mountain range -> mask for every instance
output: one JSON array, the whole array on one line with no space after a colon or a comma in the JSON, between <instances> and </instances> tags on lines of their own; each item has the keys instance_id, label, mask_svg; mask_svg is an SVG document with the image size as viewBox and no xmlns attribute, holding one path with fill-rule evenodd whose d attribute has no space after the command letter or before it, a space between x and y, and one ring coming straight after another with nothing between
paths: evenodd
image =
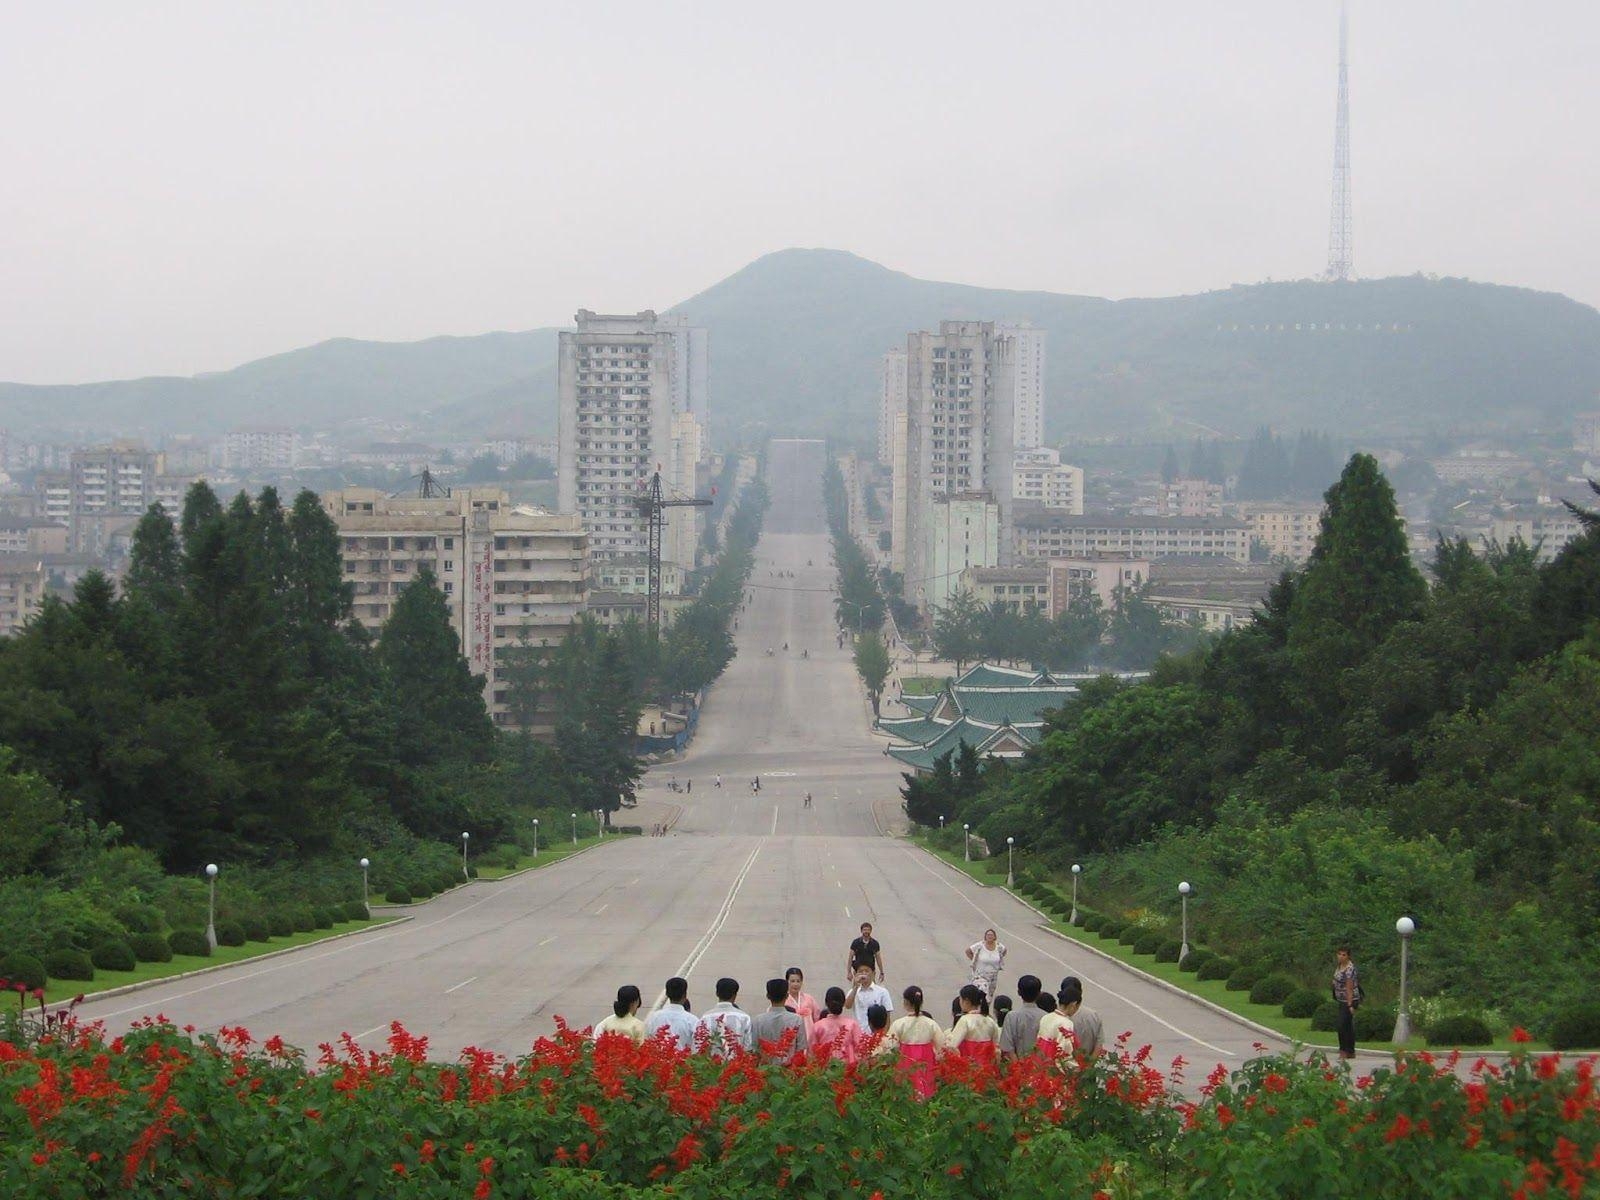
<instances>
[{"instance_id":1,"label":"mountain range","mask_svg":"<svg viewBox=\"0 0 1600 1200\"><path fill-rule=\"evenodd\" d=\"M840 250L790 249L765 256L671 309L710 329L713 437L756 432L837 433L865 441L876 417L878 358L914 329L933 328L944 318L1027 320L1047 331L1046 436L1246 434L1260 424L1368 436L1564 427L1574 413L1594 407L1600 388L1600 312L1558 294L1449 278L1410 276L1337 283L1302 281L1245 285L1191 296L1117 300L919 280ZM0 383L0 429L106 433L211 432L268 421L317 431L375 421L404 422L418 435L554 432L556 329L537 329L399 343L336 339L207 375L46 386Z\"/></svg>"}]
</instances>

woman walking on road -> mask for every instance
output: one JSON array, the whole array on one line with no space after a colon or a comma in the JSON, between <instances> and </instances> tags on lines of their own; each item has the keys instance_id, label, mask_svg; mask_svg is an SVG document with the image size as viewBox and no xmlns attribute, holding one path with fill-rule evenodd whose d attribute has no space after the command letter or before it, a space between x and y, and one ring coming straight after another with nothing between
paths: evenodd
<instances>
[{"instance_id":1,"label":"woman walking on road","mask_svg":"<svg viewBox=\"0 0 1600 1200\"><path fill-rule=\"evenodd\" d=\"M971 982L961 988L957 1001L962 1014L947 1035L946 1047L964 1059L992 1064L998 1059L997 1049L1000 1027L985 1011L986 999L981 988Z\"/></svg>"},{"instance_id":2,"label":"woman walking on road","mask_svg":"<svg viewBox=\"0 0 1600 1200\"><path fill-rule=\"evenodd\" d=\"M984 931L982 939L967 948L965 954L972 968L971 982L982 990L986 999L992 999L995 994L999 974L1002 969L1007 951L1005 945L998 942L996 929L991 928Z\"/></svg>"},{"instance_id":3,"label":"woman walking on road","mask_svg":"<svg viewBox=\"0 0 1600 1200\"><path fill-rule=\"evenodd\" d=\"M888 1035L899 1047L898 1066L911 1077L913 1089L920 1098L927 1099L935 1092L934 1067L943 1032L936 1021L922 1012L923 991L913 984L903 992L903 1004L907 1014L890 1024Z\"/></svg>"}]
</instances>

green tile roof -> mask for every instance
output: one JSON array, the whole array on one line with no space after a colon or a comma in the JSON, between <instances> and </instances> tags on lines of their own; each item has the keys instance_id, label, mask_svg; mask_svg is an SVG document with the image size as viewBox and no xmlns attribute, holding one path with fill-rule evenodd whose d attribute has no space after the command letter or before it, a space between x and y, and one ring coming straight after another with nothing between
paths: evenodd
<instances>
[{"instance_id":1,"label":"green tile roof","mask_svg":"<svg viewBox=\"0 0 1600 1200\"><path fill-rule=\"evenodd\" d=\"M974 688L957 685L954 690L955 699L964 716L987 723L996 724L1007 722L1016 725L1040 722L1047 711L1058 708L1077 691L1070 686L1035 687Z\"/></svg>"},{"instance_id":2,"label":"green tile roof","mask_svg":"<svg viewBox=\"0 0 1600 1200\"><path fill-rule=\"evenodd\" d=\"M1003 667L988 663L979 663L972 667L964 674L954 681L954 686L1006 687L1027 686L1035 681L1039 676L1039 672Z\"/></svg>"},{"instance_id":3,"label":"green tile roof","mask_svg":"<svg viewBox=\"0 0 1600 1200\"><path fill-rule=\"evenodd\" d=\"M930 742L949 728L949 723L934 722L924 717L885 719L878 722L879 730L901 741L920 745Z\"/></svg>"},{"instance_id":4,"label":"green tile roof","mask_svg":"<svg viewBox=\"0 0 1600 1200\"><path fill-rule=\"evenodd\" d=\"M913 711L924 715L931 711L938 702L941 695L937 694L922 696L908 696L904 695L900 697L900 702Z\"/></svg>"}]
</instances>

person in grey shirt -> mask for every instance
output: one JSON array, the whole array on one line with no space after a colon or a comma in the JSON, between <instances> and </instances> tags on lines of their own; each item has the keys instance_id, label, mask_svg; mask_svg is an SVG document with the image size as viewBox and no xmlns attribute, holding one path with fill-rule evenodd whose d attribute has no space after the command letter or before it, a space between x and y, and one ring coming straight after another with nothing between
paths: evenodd
<instances>
[{"instance_id":1,"label":"person in grey shirt","mask_svg":"<svg viewBox=\"0 0 1600 1200\"><path fill-rule=\"evenodd\" d=\"M1088 1057L1092 1057L1099 1052L1103 1043L1102 1021L1095 1010L1082 1006L1083 994L1081 981L1075 977L1065 977L1057 994L1059 1009L1071 1019L1078 1051Z\"/></svg>"},{"instance_id":2,"label":"person in grey shirt","mask_svg":"<svg viewBox=\"0 0 1600 1200\"><path fill-rule=\"evenodd\" d=\"M1034 1054L1042 1013L1035 1003L1042 990L1042 980L1030 974L1018 979L1016 987L1021 1002L1009 1014L1000 1030L999 1050L1003 1059L1014 1059Z\"/></svg>"},{"instance_id":3,"label":"person in grey shirt","mask_svg":"<svg viewBox=\"0 0 1600 1200\"><path fill-rule=\"evenodd\" d=\"M752 1019L752 1033L757 1051L764 1057L777 1061L785 1060L795 1054L807 1051L809 1047L804 1018L787 1006L789 991L787 979L781 978L767 981L766 990L769 1008ZM780 1051L778 1047L791 1029L795 1032L786 1051Z\"/></svg>"}]
</instances>

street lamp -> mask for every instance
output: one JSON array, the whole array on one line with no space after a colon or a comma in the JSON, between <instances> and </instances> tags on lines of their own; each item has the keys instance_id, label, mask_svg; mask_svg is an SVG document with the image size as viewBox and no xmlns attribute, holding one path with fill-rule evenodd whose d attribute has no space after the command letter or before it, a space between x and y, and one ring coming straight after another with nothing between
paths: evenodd
<instances>
[{"instance_id":1,"label":"street lamp","mask_svg":"<svg viewBox=\"0 0 1600 1200\"><path fill-rule=\"evenodd\" d=\"M461 835L462 845L462 855L463 873L464 879L470 880L470 876L468 866L468 845L470 836L467 831L463 831Z\"/></svg>"},{"instance_id":2,"label":"street lamp","mask_svg":"<svg viewBox=\"0 0 1600 1200\"><path fill-rule=\"evenodd\" d=\"M1006 883L1007 888L1011 888L1015 886L1014 879L1014 837L1008 836L1006 840L1008 848L1008 871Z\"/></svg>"},{"instance_id":3,"label":"street lamp","mask_svg":"<svg viewBox=\"0 0 1600 1200\"><path fill-rule=\"evenodd\" d=\"M575 846L578 842L576 827L576 813L574 812L570 814L572 823L572 841Z\"/></svg>"},{"instance_id":4,"label":"street lamp","mask_svg":"<svg viewBox=\"0 0 1600 1200\"><path fill-rule=\"evenodd\" d=\"M532 821L533 829L533 850L532 857L537 860L538 852L538 839L539 819L534 817Z\"/></svg>"},{"instance_id":5,"label":"street lamp","mask_svg":"<svg viewBox=\"0 0 1600 1200\"><path fill-rule=\"evenodd\" d=\"M943 829L945 822L945 817L942 813L939 817L939 826L941 833Z\"/></svg>"},{"instance_id":6,"label":"street lamp","mask_svg":"<svg viewBox=\"0 0 1600 1200\"><path fill-rule=\"evenodd\" d=\"M963 823L964 839L964 861L970 862L970 823Z\"/></svg>"},{"instance_id":7,"label":"street lamp","mask_svg":"<svg viewBox=\"0 0 1600 1200\"><path fill-rule=\"evenodd\" d=\"M1187 901L1192 889L1190 884L1185 881L1178 885L1182 908L1182 931L1179 961L1180 965L1186 958L1189 952L1189 947L1187 937Z\"/></svg>"},{"instance_id":8,"label":"street lamp","mask_svg":"<svg viewBox=\"0 0 1600 1200\"><path fill-rule=\"evenodd\" d=\"M370 860L363 856L359 861L363 879L363 903L367 914L367 918L371 920L370 904L368 886L368 872Z\"/></svg>"},{"instance_id":9,"label":"street lamp","mask_svg":"<svg viewBox=\"0 0 1600 1200\"><path fill-rule=\"evenodd\" d=\"M1400 975L1398 1009L1398 1013L1392 1039L1395 1044L1401 1045L1408 1041L1411 1033L1407 999L1408 949L1410 939L1415 930L1415 922L1409 916L1403 916L1397 920L1395 928L1401 940Z\"/></svg>"},{"instance_id":10,"label":"street lamp","mask_svg":"<svg viewBox=\"0 0 1600 1200\"><path fill-rule=\"evenodd\" d=\"M1071 868L1073 879L1072 907L1068 923L1074 926L1078 924L1078 911L1077 902L1079 878L1081 874L1081 864L1074 863Z\"/></svg>"},{"instance_id":11,"label":"street lamp","mask_svg":"<svg viewBox=\"0 0 1600 1200\"><path fill-rule=\"evenodd\" d=\"M214 952L218 948L218 943L215 929L215 914L216 880L218 873L218 866L213 863L206 866L205 873L208 879L208 920L206 932L206 937L210 950Z\"/></svg>"}]
</instances>

